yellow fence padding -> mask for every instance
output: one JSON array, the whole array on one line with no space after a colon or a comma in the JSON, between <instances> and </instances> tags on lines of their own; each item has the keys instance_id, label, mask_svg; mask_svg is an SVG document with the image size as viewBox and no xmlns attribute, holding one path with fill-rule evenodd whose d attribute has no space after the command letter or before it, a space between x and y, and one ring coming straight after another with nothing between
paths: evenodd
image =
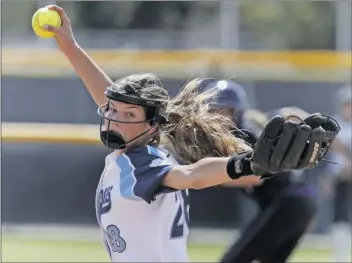
<instances>
[{"instance_id":1,"label":"yellow fence padding","mask_svg":"<svg viewBox=\"0 0 352 263\"><path fill-rule=\"evenodd\" d=\"M99 125L77 124L68 124L46 123L14 123L2 122L2 142L22 142L45 143L70 144L84 144L82 145L102 144L99 137Z\"/></svg>"},{"instance_id":2,"label":"yellow fence padding","mask_svg":"<svg viewBox=\"0 0 352 263\"><path fill-rule=\"evenodd\" d=\"M197 50L124 50L105 50L94 49L86 51L108 74L119 75L134 72L151 72L170 77L180 77L200 74L215 69L228 74L277 78L281 75L292 78L301 76L314 78L313 74L318 74L322 78L330 78L329 74L338 78L346 78L346 74L352 70L352 59L351 52L317 51L300 51L294 52L290 51L268 52L259 51L255 52L245 51ZM65 76L75 74L65 56L55 49L41 49L21 50L3 49L2 54L2 75Z\"/></svg>"}]
</instances>

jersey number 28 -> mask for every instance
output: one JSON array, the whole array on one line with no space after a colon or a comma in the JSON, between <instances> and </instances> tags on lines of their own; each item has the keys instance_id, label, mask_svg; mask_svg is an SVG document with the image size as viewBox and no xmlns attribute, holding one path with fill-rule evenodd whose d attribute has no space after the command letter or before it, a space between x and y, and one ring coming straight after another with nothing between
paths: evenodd
<instances>
[{"instance_id":1,"label":"jersey number 28","mask_svg":"<svg viewBox=\"0 0 352 263\"><path fill-rule=\"evenodd\" d=\"M126 248L126 241L120 236L120 232L119 228L114 225L109 225L106 230L105 234L105 238L107 242L111 248L112 252L122 253Z\"/></svg>"},{"instance_id":2,"label":"jersey number 28","mask_svg":"<svg viewBox=\"0 0 352 263\"><path fill-rule=\"evenodd\" d=\"M179 207L177 211L172 225L171 234L171 239L183 237L184 235L184 224L186 224L188 228L189 220L189 201L188 190L182 190L184 191L180 191L182 195L177 195L180 193L175 193L176 198L176 202L179 203Z\"/></svg>"}]
</instances>

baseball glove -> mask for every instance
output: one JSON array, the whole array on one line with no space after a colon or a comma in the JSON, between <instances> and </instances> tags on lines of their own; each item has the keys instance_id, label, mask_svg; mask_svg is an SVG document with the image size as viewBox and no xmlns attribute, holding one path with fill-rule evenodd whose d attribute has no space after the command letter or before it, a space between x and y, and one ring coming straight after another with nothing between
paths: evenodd
<instances>
[{"instance_id":1,"label":"baseball glove","mask_svg":"<svg viewBox=\"0 0 352 263\"><path fill-rule=\"evenodd\" d=\"M278 116L273 117L264 128L258 140L254 145L252 155L250 159L251 163L251 168L255 174L277 173L280 172L301 169L309 169L315 167L324 157L340 130L339 124L331 117L317 113L309 116L300 123L286 120L282 117Z\"/></svg>"}]
</instances>

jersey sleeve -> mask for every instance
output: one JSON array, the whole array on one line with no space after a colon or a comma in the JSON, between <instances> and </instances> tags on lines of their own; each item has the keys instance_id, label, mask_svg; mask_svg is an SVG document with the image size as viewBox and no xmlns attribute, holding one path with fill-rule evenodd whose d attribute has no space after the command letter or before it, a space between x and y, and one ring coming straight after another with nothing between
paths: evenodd
<instances>
[{"instance_id":1,"label":"jersey sleeve","mask_svg":"<svg viewBox=\"0 0 352 263\"><path fill-rule=\"evenodd\" d=\"M154 147L148 145L136 148L118 157L116 161L120 169L120 192L123 197L132 200L144 200L149 204L158 194L172 192L176 190L174 189L162 186L162 181L171 169L172 165L169 161L165 153Z\"/></svg>"}]
</instances>

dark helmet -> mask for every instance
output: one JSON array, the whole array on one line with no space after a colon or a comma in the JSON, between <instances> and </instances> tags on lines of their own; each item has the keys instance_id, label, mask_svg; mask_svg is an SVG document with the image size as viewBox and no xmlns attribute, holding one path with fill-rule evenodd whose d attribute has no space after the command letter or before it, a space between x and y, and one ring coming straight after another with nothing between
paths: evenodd
<instances>
[{"instance_id":1,"label":"dark helmet","mask_svg":"<svg viewBox=\"0 0 352 263\"><path fill-rule=\"evenodd\" d=\"M204 82L202 91L206 91L212 89L218 89L218 93L209 103L211 108L218 109L230 109L234 111L235 115L234 120L237 126L241 127L243 123L243 112L249 108L249 103L247 95L244 89L238 84L230 80L205 79Z\"/></svg>"},{"instance_id":2,"label":"dark helmet","mask_svg":"<svg viewBox=\"0 0 352 263\"><path fill-rule=\"evenodd\" d=\"M147 133L150 129L140 134L134 138L126 142L119 133L110 130L110 122L125 123L129 123L133 124L138 123L149 123L151 127L160 123L164 123L167 119L162 115L160 114L160 110L161 106L166 107L167 102L149 99L142 98L139 94L138 90L143 89L143 85L135 85L129 82L130 83L126 83L118 84L114 83L113 85L107 87L105 93L108 99L108 103L101 105L98 109L98 113L101 117L100 130L100 136L101 140L105 146L111 149L116 150L124 149L128 143L133 141ZM146 118L145 120L130 122L111 118L109 115L110 110L109 105L110 100L123 102L135 105L143 106L146 110ZM103 128L104 126L104 120L107 120L107 127Z\"/></svg>"}]
</instances>

